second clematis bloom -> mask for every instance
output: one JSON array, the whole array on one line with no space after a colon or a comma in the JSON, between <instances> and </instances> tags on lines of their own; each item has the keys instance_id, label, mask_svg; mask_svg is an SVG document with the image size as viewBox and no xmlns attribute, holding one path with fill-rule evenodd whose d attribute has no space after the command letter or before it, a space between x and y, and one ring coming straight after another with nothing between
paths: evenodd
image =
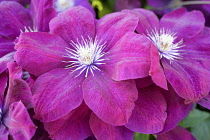
<instances>
[{"instance_id":1,"label":"second clematis bloom","mask_svg":"<svg viewBox=\"0 0 210 140\"><path fill-rule=\"evenodd\" d=\"M122 13L115 13L107 15L98 21L94 20L92 13L83 7L77 6L59 14L56 18L52 19L50 23L50 33L37 32L29 33L22 33L19 38L19 42L14 46L17 50L15 57L16 62L30 73L39 76L35 83L32 91L34 95L32 100L35 112L35 117L43 122L52 122L66 115L81 105L83 98L86 105L101 119L106 123L118 126L126 124L134 108L134 102L137 98L138 94L134 80L115 81L113 79L116 75L122 77L129 77L134 73L129 73L134 67L138 67L144 69L144 71L135 71L144 78L148 73L150 62L146 52L145 54L135 53L142 51L149 52L150 41L145 36L133 33L139 20L134 15ZM139 45L138 40L142 40L144 42ZM117 53L120 47L122 53ZM143 50L137 46L142 46Z\"/></svg>"},{"instance_id":2,"label":"second clematis bloom","mask_svg":"<svg viewBox=\"0 0 210 140\"><path fill-rule=\"evenodd\" d=\"M197 11L188 12L183 8L174 11L163 16L160 21L154 13L150 11L142 9L137 9L130 11L128 10L124 12L134 13L140 20L136 29L138 33L146 36L153 44L150 51L151 53L151 64L149 74L155 84L165 89L168 89L167 82L169 82L179 96L185 99L185 103L197 102L202 98L208 95L210 88L210 82L209 75L210 77L210 72L206 66L209 61L210 52L209 47L210 49L209 35L204 33L204 26L205 20L201 12Z\"/></svg>"}]
</instances>

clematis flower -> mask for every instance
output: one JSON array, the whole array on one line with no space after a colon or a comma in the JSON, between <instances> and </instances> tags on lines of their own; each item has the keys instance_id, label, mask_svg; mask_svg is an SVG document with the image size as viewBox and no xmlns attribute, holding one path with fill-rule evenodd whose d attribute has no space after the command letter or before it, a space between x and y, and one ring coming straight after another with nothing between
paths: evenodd
<instances>
[{"instance_id":1,"label":"clematis flower","mask_svg":"<svg viewBox=\"0 0 210 140\"><path fill-rule=\"evenodd\" d=\"M126 124L134 108L134 102L137 98L137 90L134 80L115 81L112 77L131 77L135 77L136 73L144 78L148 73L150 62L150 57L145 57L146 54L135 53L141 51L141 47L136 46L145 46L143 51L149 52L150 41L146 37L134 33L138 20L134 15L119 13L110 14L95 22L92 13L84 7L78 6L61 13L55 18L50 21L50 33L39 32L23 33L20 36L18 42L15 47L17 50L15 56L17 63L30 73L40 77L34 82L33 93L33 102L35 113L35 118L40 120L45 123L54 121L66 115L81 105L83 98L85 103L100 119L109 124L117 126ZM144 71L138 71L131 73L126 72L132 70L134 66L142 68L143 67ZM139 39L145 42L139 45L138 41ZM119 48L121 48L121 53L117 53Z\"/></svg>"},{"instance_id":2,"label":"clematis flower","mask_svg":"<svg viewBox=\"0 0 210 140\"><path fill-rule=\"evenodd\" d=\"M139 56L134 50L138 49L137 44L138 39L144 40L145 46L149 46L149 40L141 35L135 34L134 30L138 20L135 16L121 13L116 13L108 15L96 22L91 14L86 8L78 6L68 10L60 14L50 22L50 33L36 32L26 33L22 33L19 38L16 48L15 60L25 69L36 76L39 76L34 84L33 91L33 103L35 111L35 117L43 122L46 128L52 137L58 138L68 135L70 137L75 136L64 126L65 131L60 136L60 130L56 131L57 128L49 130L55 124L69 124L68 121L72 122L71 115L82 103L84 97L85 104L101 119L108 124L117 125L121 125L126 124L131 114L134 107L134 102L137 98L137 92L134 80L114 81L108 73L114 71L108 68L111 66L116 70L116 74L126 77L128 74L124 72L132 69L127 65L135 59L135 66L145 66L149 69L150 62L141 59L144 55ZM123 48L122 54L116 53L119 47ZM148 71L139 72L143 77ZM54 123L52 122L61 120L64 123ZM47 127L48 123L51 127ZM62 33L65 29L65 34ZM85 134L85 137L90 136ZM80 131L85 133L87 131ZM37 65L39 69L37 71Z\"/></svg>"},{"instance_id":3,"label":"clematis flower","mask_svg":"<svg viewBox=\"0 0 210 140\"><path fill-rule=\"evenodd\" d=\"M0 116L1 120L0 125L0 134L1 132L0 139L3 140L9 140L9 137L18 140L30 140L30 138L34 135L36 128L36 127L31 120L26 107L30 107L32 94L30 88L29 88L27 83L23 80L22 79L22 70L17 64L13 62L9 62L8 64L9 74L9 85L7 90L7 76L4 71L4 73L0 74L0 84L1 82L0 91L1 91L0 96ZM6 97L5 98L4 93L6 93Z\"/></svg>"},{"instance_id":4,"label":"clematis flower","mask_svg":"<svg viewBox=\"0 0 210 140\"><path fill-rule=\"evenodd\" d=\"M139 0L116 0L115 5L115 11L120 11L124 9L129 9L140 8L141 6L141 4Z\"/></svg>"},{"instance_id":5,"label":"clematis flower","mask_svg":"<svg viewBox=\"0 0 210 140\"><path fill-rule=\"evenodd\" d=\"M186 103L196 102L207 95L210 89L209 85L209 81L210 71L203 65L209 63L209 48L210 44L209 39L209 35L201 33L204 28L204 24L205 20L201 12L197 11L188 12L183 8L174 11L163 16L159 22L156 15L152 12L142 9L128 10L124 12L134 13L140 20L136 30L140 34L145 35L153 44L151 47L151 65L149 73L154 83L159 86L167 90L167 82L169 82L180 97L184 98Z\"/></svg>"}]
</instances>

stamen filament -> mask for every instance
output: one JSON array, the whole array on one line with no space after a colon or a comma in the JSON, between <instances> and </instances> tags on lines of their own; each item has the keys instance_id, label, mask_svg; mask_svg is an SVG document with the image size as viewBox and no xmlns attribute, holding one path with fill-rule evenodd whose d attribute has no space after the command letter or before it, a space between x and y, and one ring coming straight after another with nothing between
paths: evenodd
<instances>
[{"instance_id":1,"label":"stamen filament","mask_svg":"<svg viewBox=\"0 0 210 140\"><path fill-rule=\"evenodd\" d=\"M83 37L82 36L80 41L77 37L76 42L72 41L71 40L70 46L71 44L71 48L67 48L65 49L67 53L64 57L69 58L74 60L64 61L66 63L72 63L68 65L67 64L66 68L74 68L75 66L75 69L71 71L71 73L77 71L79 71L78 75L76 77L80 75L85 71L85 77L87 77L89 72L93 75L95 70L99 70L100 72L100 68L97 68L101 65L106 64L104 61L108 59L104 58L104 57L107 53L108 52L103 52L106 46L105 47L106 42L102 43L102 40L97 40L97 38L96 36L94 40L90 37L89 36L87 40Z\"/></svg>"},{"instance_id":2,"label":"stamen filament","mask_svg":"<svg viewBox=\"0 0 210 140\"><path fill-rule=\"evenodd\" d=\"M183 57L181 55L183 51L184 50L179 50L185 45L182 45L183 41L182 39L176 43L173 42L177 39L176 33L171 32L169 29L165 29L163 28L158 31L159 30L155 29L149 32L148 30L146 35L154 44L158 49L159 51L160 59L164 58L163 57L171 61L170 62L170 63L175 60L178 59L182 59Z\"/></svg>"}]
</instances>

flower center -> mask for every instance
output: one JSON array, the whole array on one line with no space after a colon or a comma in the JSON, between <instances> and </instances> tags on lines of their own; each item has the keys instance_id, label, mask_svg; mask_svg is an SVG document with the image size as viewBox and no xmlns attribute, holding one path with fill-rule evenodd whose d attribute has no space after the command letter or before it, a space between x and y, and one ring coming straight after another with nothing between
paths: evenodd
<instances>
[{"instance_id":1,"label":"flower center","mask_svg":"<svg viewBox=\"0 0 210 140\"><path fill-rule=\"evenodd\" d=\"M79 60L81 64L86 65L91 65L93 63L94 59L94 50L92 50L89 48L80 48L78 51L78 56L79 54L78 60Z\"/></svg>"},{"instance_id":2,"label":"flower center","mask_svg":"<svg viewBox=\"0 0 210 140\"><path fill-rule=\"evenodd\" d=\"M62 12L67 9L74 6L75 4L73 0L57 0L55 3L56 11L58 12Z\"/></svg>"},{"instance_id":3,"label":"flower center","mask_svg":"<svg viewBox=\"0 0 210 140\"><path fill-rule=\"evenodd\" d=\"M176 59L182 59L181 51L183 51L179 49L185 45L182 45L183 41L182 39L179 41L175 43L175 41L177 38L176 33L171 32L170 30L166 30L163 28L164 29L160 29L160 31L155 30L157 29L150 31L152 32L147 32L147 36L149 40L150 39L158 49L159 50L160 58L161 59L163 57L167 59L171 62Z\"/></svg>"},{"instance_id":4,"label":"flower center","mask_svg":"<svg viewBox=\"0 0 210 140\"><path fill-rule=\"evenodd\" d=\"M106 43L101 44L102 40L98 41L96 37L94 40L92 38L88 37L88 39L84 39L83 36L80 42L77 38L77 42L72 41L71 44L72 48L66 48L67 54L67 56L63 56L72 59L69 61L65 61L63 62L70 63L72 64L66 66L67 69L72 68L76 68L71 72L79 71L79 75L78 73L77 77L85 71L85 78L86 76L87 78L89 70L94 76L94 71L96 70L100 70L99 66L106 63L103 62L106 60L108 60L103 58L106 53L104 52L105 44Z\"/></svg>"}]
</instances>

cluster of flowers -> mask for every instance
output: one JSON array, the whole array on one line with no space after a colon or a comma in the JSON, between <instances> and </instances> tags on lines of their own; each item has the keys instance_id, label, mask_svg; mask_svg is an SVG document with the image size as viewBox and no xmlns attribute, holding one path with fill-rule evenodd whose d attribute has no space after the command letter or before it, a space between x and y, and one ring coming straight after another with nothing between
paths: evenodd
<instances>
[{"instance_id":1,"label":"cluster of flowers","mask_svg":"<svg viewBox=\"0 0 210 140\"><path fill-rule=\"evenodd\" d=\"M166 14L160 19L151 11L138 8L131 10L124 10L106 15L99 20L95 19L95 13L88 1L84 0L69 1L59 0L31 0L30 9L26 9L23 5L30 3L30 1L1 1L0 6L0 117L0 140L6 140L10 139L21 140L40 139L73 140L93 139L106 140L132 140L135 132L157 135L157 139L161 140L171 135L183 133L182 138L190 140L195 138L184 128L177 127L178 123L187 116L194 103L198 103L210 110L210 29L205 26L205 19L201 11L194 11L188 12L184 7Z\"/></svg>"}]
</instances>

